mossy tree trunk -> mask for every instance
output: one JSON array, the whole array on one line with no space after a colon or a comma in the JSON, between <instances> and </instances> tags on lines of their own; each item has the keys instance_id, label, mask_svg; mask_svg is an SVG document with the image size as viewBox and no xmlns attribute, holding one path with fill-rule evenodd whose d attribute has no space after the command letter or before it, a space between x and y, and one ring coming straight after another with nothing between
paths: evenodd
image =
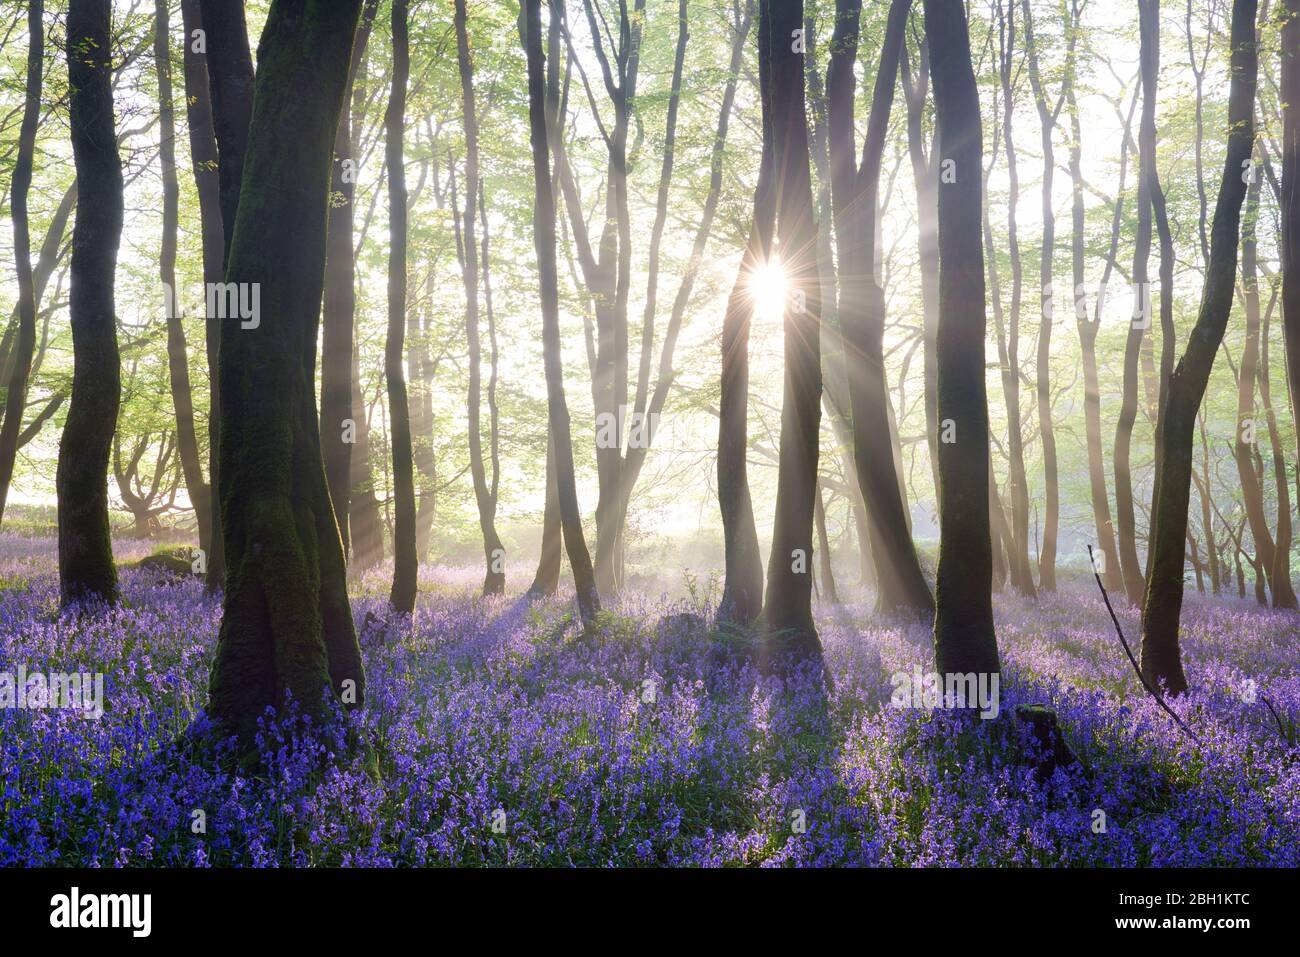
<instances>
[{"instance_id":1,"label":"mossy tree trunk","mask_svg":"<svg viewBox=\"0 0 1300 957\"><path fill-rule=\"evenodd\" d=\"M346 588L344 556L323 470L315 396L316 351L324 275L331 155L361 0L273 0L261 42L254 113L226 278L261 299L256 322L223 321L220 358L222 415L220 488L228 569L222 626L209 689L209 710L220 723L249 743L264 710L291 694L308 713L320 713L328 688L358 707L364 700L364 675Z\"/></svg>"},{"instance_id":2,"label":"mossy tree trunk","mask_svg":"<svg viewBox=\"0 0 1300 957\"><path fill-rule=\"evenodd\" d=\"M1210 253L1199 312L1183 354L1170 377L1156 436L1159 443L1153 500L1150 567L1142 611L1142 671L1147 680L1177 694L1187 689L1179 647L1179 622L1183 595L1186 541L1196 417L1230 316L1234 292L1242 205L1246 192L1254 134L1253 117L1257 71L1255 23L1257 0L1233 0L1228 131L1225 164L1211 229Z\"/></svg>"},{"instance_id":3,"label":"mossy tree trunk","mask_svg":"<svg viewBox=\"0 0 1300 957\"><path fill-rule=\"evenodd\" d=\"M986 328L984 266L982 259L982 135L978 94L971 63L968 28L964 12L943 0L925 0L925 32L930 51L941 172L938 190L939 320L936 343L938 384L940 553L937 573L935 639L937 670L942 673L990 673L1000 670L991 599L992 562L989 508L990 470L984 350Z\"/></svg>"},{"instance_id":4,"label":"mossy tree trunk","mask_svg":"<svg viewBox=\"0 0 1300 957\"><path fill-rule=\"evenodd\" d=\"M60 593L64 606L84 600L117 601L117 576L112 554L107 495L108 462L120 401L120 366L115 317L115 269L124 216L123 181L114 122L109 5L93 0L70 0L67 22L67 51L70 91L70 126L79 196L73 232L69 310L74 352L73 382L67 419L60 442L56 482L58 505Z\"/></svg>"}]
</instances>

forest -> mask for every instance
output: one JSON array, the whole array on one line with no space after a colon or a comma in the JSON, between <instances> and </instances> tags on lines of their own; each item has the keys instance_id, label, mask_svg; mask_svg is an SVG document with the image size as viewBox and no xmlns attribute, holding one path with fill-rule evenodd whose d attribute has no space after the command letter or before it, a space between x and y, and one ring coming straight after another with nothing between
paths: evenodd
<instances>
[{"instance_id":1,"label":"forest","mask_svg":"<svg viewBox=\"0 0 1300 957\"><path fill-rule=\"evenodd\" d=\"M3 0L0 35L0 867L1116 867L1300 867L1300 542L1300 0Z\"/></svg>"}]
</instances>

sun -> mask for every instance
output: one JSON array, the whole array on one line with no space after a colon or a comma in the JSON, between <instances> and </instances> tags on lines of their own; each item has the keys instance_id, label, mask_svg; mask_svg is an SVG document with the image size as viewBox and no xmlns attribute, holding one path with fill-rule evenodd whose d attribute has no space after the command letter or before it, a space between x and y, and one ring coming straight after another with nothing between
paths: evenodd
<instances>
[{"instance_id":1,"label":"sun","mask_svg":"<svg viewBox=\"0 0 1300 957\"><path fill-rule=\"evenodd\" d=\"M788 279L779 257L775 254L757 267L751 275L748 283L749 293L754 303L756 312L761 317L768 320L779 319L783 316L785 302L788 290Z\"/></svg>"}]
</instances>

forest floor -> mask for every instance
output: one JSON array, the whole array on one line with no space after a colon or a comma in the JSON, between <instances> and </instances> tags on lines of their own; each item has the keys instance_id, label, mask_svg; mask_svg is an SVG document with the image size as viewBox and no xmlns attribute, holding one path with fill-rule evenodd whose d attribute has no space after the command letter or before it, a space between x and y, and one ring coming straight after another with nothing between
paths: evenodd
<instances>
[{"instance_id":1,"label":"forest floor","mask_svg":"<svg viewBox=\"0 0 1300 957\"><path fill-rule=\"evenodd\" d=\"M353 600L367 668L366 708L316 729L291 716L267 724L256 769L241 771L195 743L221 607L198 583L125 568L122 606L102 617L58 617L54 541L0 535L0 673L101 672L104 714L98 721L59 709L0 708L0 865L901 865L1300 865L1300 755L1292 722L1300 717L1300 619L1235 599L1189 596L1184 618L1184 658L1193 691L1173 704L1197 740L1179 730L1141 690L1095 589L1080 581L1033 602L1002 594L995 599L1003 668L998 717L983 721L968 711L894 707L892 675L932 666L927 628L874 621L868 605L821 606L819 626L834 689L827 694L811 668L764 679L707 626L709 596L695 593L678 601L630 594L612 605L591 634L576 627L570 602L475 598L476 569L424 568L415 619L392 629L366 624L385 609L383 569L362 577ZM1076 761L1051 769L1017 705L1050 705ZM1136 611L1118 608L1131 644L1137 635ZM123 543L118 558L140 558L148 547Z\"/></svg>"}]
</instances>

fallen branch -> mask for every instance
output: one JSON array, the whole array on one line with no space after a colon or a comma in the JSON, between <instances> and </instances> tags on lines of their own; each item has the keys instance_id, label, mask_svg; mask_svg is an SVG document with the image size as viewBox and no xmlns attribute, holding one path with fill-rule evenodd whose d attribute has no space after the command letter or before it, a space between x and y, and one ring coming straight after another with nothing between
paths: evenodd
<instances>
[{"instance_id":1,"label":"fallen branch","mask_svg":"<svg viewBox=\"0 0 1300 957\"><path fill-rule=\"evenodd\" d=\"M1096 580L1106 606L1125 652L1141 684L1156 702L1171 718L1179 728L1183 731L1195 742L1199 744L1200 740L1166 702L1160 694L1147 680L1143 675L1140 667L1124 635L1120 624L1111 604L1097 568L1091 544L1088 544L1088 551Z\"/></svg>"}]
</instances>

